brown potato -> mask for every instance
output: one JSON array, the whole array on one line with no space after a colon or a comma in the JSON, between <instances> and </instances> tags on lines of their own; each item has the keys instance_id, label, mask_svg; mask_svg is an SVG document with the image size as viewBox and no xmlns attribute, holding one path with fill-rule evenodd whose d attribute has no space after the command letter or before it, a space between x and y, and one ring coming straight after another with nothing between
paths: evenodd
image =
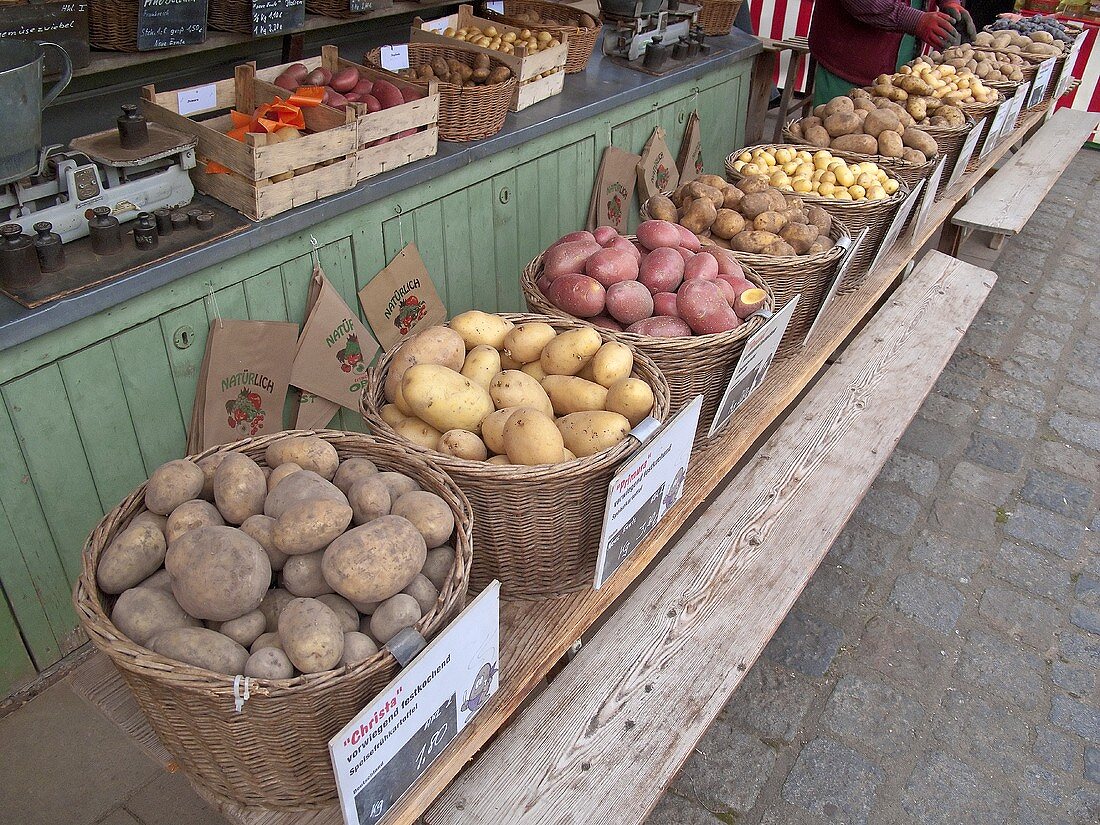
<instances>
[{"instance_id":1,"label":"brown potato","mask_svg":"<svg viewBox=\"0 0 1100 825\"><path fill-rule=\"evenodd\" d=\"M777 241L781 240L778 235L769 232L753 231L744 231L730 239L730 245L733 250L737 251L755 253L763 253L766 248Z\"/></svg>"},{"instance_id":2,"label":"brown potato","mask_svg":"<svg viewBox=\"0 0 1100 825\"><path fill-rule=\"evenodd\" d=\"M735 184L736 188L740 189L744 194L749 194L761 193L771 188L767 178L762 176L749 176L742 179ZM755 217L755 214L749 215L742 210L742 213L747 217Z\"/></svg>"},{"instance_id":3,"label":"brown potato","mask_svg":"<svg viewBox=\"0 0 1100 825\"><path fill-rule=\"evenodd\" d=\"M832 226L832 219L828 212L816 205L811 205L806 208L807 215L809 223L817 227L821 236L828 236Z\"/></svg>"},{"instance_id":4,"label":"brown potato","mask_svg":"<svg viewBox=\"0 0 1100 825\"><path fill-rule=\"evenodd\" d=\"M892 131L900 134L903 128L899 118L893 111L882 109L868 113L863 125L863 131L867 134L877 138L882 131Z\"/></svg>"},{"instance_id":5,"label":"brown potato","mask_svg":"<svg viewBox=\"0 0 1100 825\"><path fill-rule=\"evenodd\" d=\"M805 254L817 238L819 234L818 228L811 224L791 223L782 229L779 234L798 254Z\"/></svg>"},{"instance_id":6,"label":"brown potato","mask_svg":"<svg viewBox=\"0 0 1100 825\"><path fill-rule=\"evenodd\" d=\"M244 675L254 678L269 679L275 680L293 678L295 671L293 665L284 651L278 647L264 647L252 652L244 666Z\"/></svg>"},{"instance_id":7,"label":"brown potato","mask_svg":"<svg viewBox=\"0 0 1100 825\"><path fill-rule=\"evenodd\" d=\"M389 488L384 481L376 475L361 480L352 486L349 492L349 502L352 509L352 522L357 525L365 524L390 512L393 500Z\"/></svg>"},{"instance_id":8,"label":"brown potato","mask_svg":"<svg viewBox=\"0 0 1100 825\"><path fill-rule=\"evenodd\" d=\"M842 113L832 114L826 117L824 121L824 127L832 139L835 139L839 137L856 133L860 130L861 124L860 119L854 115L851 111ZM847 98L838 98L835 100L850 100Z\"/></svg>"},{"instance_id":9,"label":"brown potato","mask_svg":"<svg viewBox=\"0 0 1100 825\"><path fill-rule=\"evenodd\" d=\"M227 637L212 630L198 627L182 627L163 631L151 640L150 647L157 653L170 659L199 668L229 675L241 674L249 655L243 647Z\"/></svg>"},{"instance_id":10,"label":"brown potato","mask_svg":"<svg viewBox=\"0 0 1100 825\"><path fill-rule=\"evenodd\" d=\"M901 157L904 160L910 163L917 164L922 164L928 161L923 153L918 150L907 147L903 147Z\"/></svg>"},{"instance_id":11,"label":"brown potato","mask_svg":"<svg viewBox=\"0 0 1100 825\"><path fill-rule=\"evenodd\" d=\"M276 521L272 534L275 547L287 556L312 553L322 549L344 532L352 520L353 510L349 504L327 500L302 501L288 507Z\"/></svg>"},{"instance_id":12,"label":"brown potato","mask_svg":"<svg viewBox=\"0 0 1100 825\"><path fill-rule=\"evenodd\" d=\"M774 256L783 257L795 256L797 254L794 248L784 240L780 239L767 246L763 251L763 254Z\"/></svg>"},{"instance_id":13,"label":"brown potato","mask_svg":"<svg viewBox=\"0 0 1100 825\"><path fill-rule=\"evenodd\" d=\"M413 580L402 592L413 597L419 605L423 614L427 614L436 604L439 595L438 590L435 586L423 573L416 575Z\"/></svg>"},{"instance_id":14,"label":"brown potato","mask_svg":"<svg viewBox=\"0 0 1100 825\"><path fill-rule=\"evenodd\" d=\"M363 478L377 474L379 470L374 463L368 459L361 457L350 457L341 462L333 479L332 483L346 495L353 484Z\"/></svg>"},{"instance_id":15,"label":"brown potato","mask_svg":"<svg viewBox=\"0 0 1100 825\"><path fill-rule=\"evenodd\" d=\"M838 96L827 102L823 110L824 114L827 116L850 113L854 112L854 103L851 98L843 96Z\"/></svg>"},{"instance_id":16,"label":"brown potato","mask_svg":"<svg viewBox=\"0 0 1100 825\"><path fill-rule=\"evenodd\" d=\"M199 466L190 460L180 459L165 463L155 470L146 485L145 498L145 507L154 513L166 516L179 505L187 501L200 497L205 483L205 474Z\"/></svg>"},{"instance_id":17,"label":"brown potato","mask_svg":"<svg viewBox=\"0 0 1100 825\"><path fill-rule=\"evenodd\" d=\"M393 500L407 492L420 489L419 485L416 481L402 473L396 472L388 471L379 473L378 477L387 487Z\"/></svg>"},{"instance_id":18,"label":"brown potato","mask_svg":"<svg viewBox=\"0 0 1100 825\"><path fill-rule=\"evenodd\" d=\"M351 631L358 630L360 617L356 608L346 599L335 593L326 593L315 598L319 601L329 607L337 616L345 633Z\"/></svg>"},{"instance_id":19,"label":"brown potato","mask_svg":"<svg viewBox=\"0 0 1100 825\"><path fill-rule=\"evenodd\" d=\"M218 621L229 621L259 607L271 581L271 569L268 557L259 543L240 530L225 526L204 526L187 532L169 547L165 559L165 566L172 578L174 596L184 610L197 618Z\"/></svg>"},{"instance_id":20,"label":"brown potato","mask_svg":"<svg viewBox=\"0 0 1100 825\"><path fill-rule=\"evenodd\" d=\"M117 594L135 586L155 573L164 563L167 545L164 534L152 524L143 523L130 526L119 534L103 552L99 560L96 572L97 583L102 591L109 594Z\"/></svg>"},{"instance_id":21,"label":"brown potato","mask_svg":"<svg viewBox=\"0 0 1100 825\"><path fill-rule=\"evenodd\" d=\"M271 471L267 478L267 483L268 493L272 490L285 478L294 473L303 470L300 466L292 462L288 462L278 466Z\"/></svg>"},{"instance_id":22,"label":"brown potato","mask_svg":"<svg viewBox=\"0 0 1100 825\"><path fill-rule=\"evenodd\" d=\"M171 594L171 577L165 569L161 568L152 575L145 579L136 586L158 589Z\"/></svg>"},{"instance_id":23,"label":"brown potato","mask_svg":"<svg viewBox=\"0 0 1100 825\"><path fill-rule=\"evenodd\" d=\"M244 647L248 647L266 631L266 618L262 611L257 609L235 619L221 623L218 632L228 637Z\"/></svg>"},{"instance_id":24,"label":"brown potato","mask_svg":"<svg viewBox=\"0 0 1100 825\"><path fill-rule=\"evenodd\" d=\"M281 574L281 581L285 589L294 596L313 598L333 592L333 587L328 582L323 573L323 559L324 551L318 551L313 553L290 556L287 561Z\"/></svg>"},{"instance_id":25,"label":"brown potato","mask_svg":"<svg viewBox=\"0 0 1100 825\"><path fill-rule=\"evenodd\" d=\"M722 208L736 211L738 208L745 193L735 186L728 184L723 190L724 198Z\"/></svg>"},{"instance_id":26,"label":"brown potato","mask_svg":"<svg viewBox=\"0 0 1100 825\"><path fill-rule=\"evenodd\" d=\"M444 584L453 569L455 557L455 549L446 545L428 550L421 572L438 590L442 590Z\"/></svg>"},{"instance_id":27,"label":"brown potato","mask_svg":"<svg viewBox=\"0 0 1100 825\"><path fill-rule=\"evenodd\" d=\"M265 615L267 632L272 633L277 631L278 617L282 610L295 596L285 589L276 587L266 593L259 607L260 611Z\"/></svg>"},{"instance_id":28,"label":"brown potato","mask_svg":"<svg viewBox=\"0 0 1100 825\"><path fill-rule=\"evenodd\" d=\"M719 188L703 183L699 178L686 185L686 189L682 201L686 202L703 198L710 201L716 208L720 207L724 201L724 187Z\"/></svg>"},{"instance_id":29,"label":"brown potato","mask_svg":"<svg viewBox=\"0 0 1100 825\"><path fill-rule=\"evenodd\" d=\"M927 158L935 156L938 152L938 144L928 133L916 128L906 128L900 137L905 146L918 150Z\"/></svg>"},{"instance_id":30,"label":"brown potato","mask_svg":"<svg viewBox=\"0 0 1100 825\"><path fill-rule=\"evenodd\" d=\"M322 570L325 578L334 590L354 603L380 601L401 592L412 580L424 564L427 551L423 536L411 522L400 516L386 515L345 533L330 544L323 554Z\"/></svg>"},{"instance_id":31,"label":"brown potato","mask_svg":"<svg viewBox=\"0 0 1100 825\"><path fill-rule=\"evenodd\" d=\"M269 445L265 453L265 460L269 467L276 467L281 463L292 462L297 464L307 471L311 471L330 481L336 473L339 463L339 457L334 447L328 442L316 436L300 436L279 440Z\"/></svg>"},{"instance_id":32,"label":"brown potato","mask_svg":"<svg viewBox=\"0 0 1100 825\"><path fill-rule=\"evenodd\" d=\"M787 215L781 212L771 211L766 211L756 216L753 221L753 229L758 231L778 234L789 222Z\"/></svg>"},{"instance_id":33,"label":"brown potato","mask_svg":"<svg viewBox=\"0 0 1100 825\"><path fill-rule=\"evenodd\" d=\"M285 477L268 495L264 504L264 515L277 519L287 508L300 501L322 499L348 503L348 499L337 487L314 472L303 470Z\"/></svg>"},{"instance_id":34,"label":"brown potato","mask_svg":"<svg viewBox=\"0 0 1100 825\"><path fill-rule=\"evenodd\" d=\"M717 209L714 203L709 198L698 198L690 201L685 200L685 204L682 215L679 220L680 224L692 232L697 234L709 230L716 219Z\"/></svg>"},{"instance_id":35,"label":"brown potato","mask_svg":"<svg viewBox=\"0 0 1100 825\"><path fill-rule=\"evenodd\" d=\"M143 510L133 517L127 527L132 527L141 524L149 524L153 526L163 534L166 530L167 518L166 516L153 513L147 510Z\"/></svg>"},{"instance_id":36,"label":"brown potato","mask_svg":"<svg viewBox=\"0 0 1100 825\"><path fill-rule=\"evenodd\" d=\"M649 215L652 219L669 221L673 223L677 222L679 217L677 208L670 198L664 195L658 194L650 197L646 202L646 208Z\"/></svg>"},{"instance_id":37,"label":"brown potato","mask_svg":"<svg viewBox=\"0 0 1100 825\"><path fill-rule=\"evenodd\" d=\"M273 571L282 571L288 556L275 548L273 533L276 520L268 516L256 515L247 519L240 525L240 529L259 543L267 555Z\"/></svg>"},{"instance_id":38,"label":"brown potato","mask_svg":"<svg viewBox=\"0 0 1100 825\"><path fill-rule=\"evenodd\" d=\"M878 149L878 142L876 138L865 134L848 134L834 138L831 144L831 148L842 151L852 152L859 154L876 154Z\"/></svg>"},{"instance_id":39,"label":"brown potato","mask_svg":"<svg viewBox=\"0 0 1100 825\"><path fill-rule=\"evenodd\" d=\"M325 604L313 598L299 598L289 603L279 616L279 635L286 655L298 670L304 673L317 673L337 667L343 654L344 636L338 616Z\"/></svg>"},{"instance_id":40,"label":"brown potato","mask_svg":"<svg viewBox=\"0 0 1100 825\"><path fill-rule=\"evenodd\" d=\"M166 539L169 544L191 529L202 526L214 526L226 524L221 513L215 505L204 499L195 499L180 505L172 511L167 520L164 533Z\"/></svg>"},{"instance_id":41,"label":"brown potato","mask_svg":"<svg viewBox=\"0 0 1100 825\"><path fill-rule=\"evenodd\" d=\"M263 513L264 504L268 490L266 477L257 463L243 453L229 453L221 462L214 474L214 501L227 523L238 525L251 516Z\"/></svg>"},{"instance_id":42,"label":"brown potato","mask_svg":"<svg viewBox=\"0 0 1100 825\"><path fill-rule=\"evenodd\" d=\"M422 616L421 609L415 598L405 593L399 593L381 603L371 616L370 625L370 633L372 637L384 644L391 640L402 629L413 626Z\"/></svg>"},{"instance_id":43,"label":"brown potato","mask_svg":"<svg viewBox=\"0 0 1100 825\"><path fill-rule=\"evenodd\" d=\"M351 666L371 658L377 654L380 649L375 640L365 633L359 632L358 623L355 631L345 632L344 637L344 649L340 664L346 666Z\"/></svg>"},{"instance_id":44,"label":"brown potato","mask_svg":"<svg viewBox=\"0 0 1100 825\"><path fill-rule=\"evenodd\" d=\"M401 345L392 356L384 384L384 393L387 401L393 403L405 371L414 364L429 363L445 366L456 371L460 371L466 355L465 343L458 333L446 326L433 326L415 334Z\"/></svg>"},{"instance_id":45,"label":"brown potato","mask_svg":"<svg viewBox=\"0 0 1100 825\"><path fill-rule=\"evenodd\" d=\"M901 135L894 131L888 130L884 130L878 134L878 154L883 156L892 158L901 157L903 150L903 145Z\"/></svg>"},{"instance_id":46,"label":"brown potato","mask_svg":"<svg viewBox=\"0 0 1100 825\"><path fill-rule=\"evenodd\" d=\"M139 645L148 646L150 641L163 631L181 627L201 627L200 621L188 615L179 605L170 593L153 587L137 587L126 590L119 596L110 614L112 623L124 634Z\"/></svg>"},{"instance_id":47,"label":"brown potato","mask_svg":"<svg viewBox=\"0 0 1100 825\"><path fill-rule=\"evenodd\" d=\"M204 473L204 484L203 489L199 497L208 501L213 501L213 482L214 474L228 453L216 453L199 460L197 463Z\"/></svg>"},{"instance_id":48,"label":"brown potato","mask_svg":"<svg viewBox=\"0 0 1100 825\"><path fill-rule=\"evenodd\" d=\"M745 229L745 221L739 212L729 209L722 209L717 211L715 220L711 228L712 234L719 238L727 240ZM732 191L740 191L735 189Z\"/></svg>"},{"instance_id":49,"label":"brown potato","mask_svg":"<svg viewBox=\"0 0 1100 825\"><path fill-rule=\"evenodd\" d=\"M423 491L411 491L400 496L392 505L391 515L404 517L421 533L427 547L441 546L449 540L455 528L454 514L446 502L434 493Z\"/></svg>"}]
</instances>

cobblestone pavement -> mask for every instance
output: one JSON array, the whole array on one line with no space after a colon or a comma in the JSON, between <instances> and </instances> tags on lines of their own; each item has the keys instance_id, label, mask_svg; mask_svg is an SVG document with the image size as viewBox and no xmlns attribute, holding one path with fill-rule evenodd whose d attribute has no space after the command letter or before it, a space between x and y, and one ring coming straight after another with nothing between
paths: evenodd
<instances>
[{"instance_id":1,"label":"cobblestone pavement","mask_svg":"<svg viewBox=\"0 0 1100 825\"><path fill-rule=\"evenodd\" d=\"M952 360L869 493L780 629L661 801L648 825L806 825L844 823L1027 825L1100 822L1100 523L1097 511L1100 446L1100 152L1082 151L1019 236L1007 243L995 265L998 282Z\"/></svg>"}]
</instances>

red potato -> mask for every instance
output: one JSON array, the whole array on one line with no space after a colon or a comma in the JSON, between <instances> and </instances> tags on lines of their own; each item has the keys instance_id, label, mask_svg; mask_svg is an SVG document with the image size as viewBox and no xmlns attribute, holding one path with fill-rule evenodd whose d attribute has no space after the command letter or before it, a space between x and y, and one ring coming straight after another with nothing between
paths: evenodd
<instances>
[{"instance_id":1,"label":"red potato","mask_svg":"<svg viewBox=\"0 0 1100 825\"><path fill-rule=\"evenodd\" d=\"M368 112L372 113L381 111L382 107L379 101L371 94L366 94L361 97L359 102L367 108Z\"/></svg>"},{"instance_id":2,"label":"red potato","mask_svg":"<svg viewBox=\"0 0 1100 825\"><path fill-rule=\"evenodd\" d=\"M636 244L621 236L614 239L609 243L608 248L617 249L624 251L636 258L640 263L643 252Z\"/></svg>"},{"instance_id":3,"label":"red potato","mask_svg":"<svg viewBox=\"0 0 1100 825\"><path fill-rule=\"evenodd\" d=\"M639 269L638 281L647 287L651 293L668 292L675 292L684 278L685 262L678 252L672 248L662 247L650 252L643 261Z\"/></svg>"},{"instance_id":4,"label":"red potato","mask_svg":"<svg viewBox=\"0 0 1100 825\"><path fill-rule=\"evenodd\" d=\"M543 274L553 280L563 275L584 272L585 265L589 257L603 249L593 240L581 240L562 242L557 243L549 248L543 256Z\"/></svg>"},{"instance_id":5,"label":"red potato","mask_svg":"<svg viewBox=\"0 0 1100 825\"><path fill-rule=\"evenodd\" d=\"M726 302L718 288L713 281L697 278L683 283L677 294L677 307L681 316L696 334L716 334L734 329L742 323L732 308Z\"/></svg>"},{"instance_id":6,"label":"red potato","mask_svg":"<svg viewBox=\"0 0 1100 825\"><path fill-rule=\"evenodd\" d=\"M651 220L642 222L639 226L636 233L639 241L646 249L651 250L661 247L676 247L681 241L680 228L675 224L661 220Z\"/></svg>"},{"instance_id":7,"label":"red potato","mask_svg":"<svg viewBox=\"0 0 1100 825\"><path fill-rule=\"evenodd\" d=\"M684 281L695 279L715 280L719 274L718 263L714 256L706 252L699 252L685 263Z\"/></svg>"},{"instance_id":8,"label":"red potato","mask_svg":"<svg viewBox=\"0 0 1100 825\"><path fill-rule=\"evenodd\" d=\"M701 243L698 236L685 227L676 224L680 234L680 246L694 252L698 252L701 248Z\"/></svg>"},{"instance_id":9,"label":"red potato","mask_svg":"<svg viewBox=\"0 0 1100 825\"><path fill-rule=\"evenodd\" d=\"M656 316L639 321L629 326L626 331L654 337L687 337L692 335L692 330L685 321L677 317L665 316Z\"/></svg>"},{"instance_id":10,"label":"red potato","mask_svg":"<svg viewBox=\"0 0 1100 825\"><path fill-rule=\"evenodd\" d=\"M274 84L279 87L291 91L295 91L301 84L298 78L293 75L287 69L275 79Z\"/></svg>"},{"instance_id":11,"label":"red potato","mask_svg":"<svg viewBox=\"0 0 1100 825\"><path fill-rule=\"evenodd\" d=\"M338 92L328 89L326 92L325 104L333 108L341 109L347 106L349 101L347 99L344 95Z\"/></svg>"},{"instance_id":12,"label":"red potato","mask_svg":"<svg viewBox=\"0 0 1100 825\"><path fill-rule=\"evenodd\" d=\"M380 79L373 82L372 94L379 102L384 110L404 103L404 99L399 89L394 85L388 81Z\"/></svg>"},{"instance_id":13,"label":"red potato","mask_svg":"<svg viewBox=\"0 0 1100 825\"><path fill-rule=\"evenodd\" d=\"M695 253L689 250L679 246L675 247L676 252L680 255L685 264L691 260L694 257Z\"/></svg>"},{"instance_id":14,"label":"red potato","mask_svg":"<svg viewBox=\"0 0 1100 825\"><path fill-rule=\"evenodd\" d=\"M623 281L611 285L607 290L605 299L607 312L616 320L625 325L629 325L645 319L651 317L654 311L654 302L651 294L645 286L635 281Z\"/></svg>"},{"instance_id":15,"label":"red potato","mask_svg":"<svg viewBox=\"0 0 1100 825\"><path fill-rule=\"evenodd\" d=\"M744 271L740 263L732 253L717 247L708 247L707 251L715 257L718 262L720 275L733 275L744 278Z\"/></svg>"},{"instance_id":16,"label":"red potato","mask_svg":"<svg viewBox=\"0 0 1100 825\"><path fill-rule=\"evenodd\" d=\"M548 247L552 248L561 244L566 243L583 240L587 241L596 242L593 233L583 230L568 233L560 238Z\"/></svg>"},{"instance_id":17,"label":"red potato","mask_svg":"<svg viewBox=\"0 0 1100 825\"><path fill-rule=\"evenodd\" d=\"M391 137L387 136L367 144L368 148L384 144L390 142Z\"/></svg>"},{"instance_id":18,"label":"red potato","mask_svg":"<svg viewBox=\"0 0 1100 825\"><path fill-rule=\"evenodd\" d=\"M584 273L600 282L603 286L607 287L620 282L637 280L639 275L639 264L631 255L619 249L604 248L596 252L589 257L585 264Z\"/></svg>"},{"instance_id":19,"label":"red potato","mask_svg":"<svg viewBox=\"0 0 1100 825\"><path fill-rule=\"evenodd\" d=\"M676 294L672 292L659 292L653 295L654 311L654 316L669 316L679 318L679 313L676 304Z\"/></svg>"},{"instance_id":20,"label":"red potato","mask_svg":"<svg viewBox=\"0 0 1100 825\"><path fill-rule=\"evenodd\" d=\"M617 321L606 314L602 314L589 318L588 321L595 326L615 331L623 331L623 326Z\"/></svg>"},{"instance_id":21,"label":"red potato","mask_svg":"<svg viewBox=\"0 0 1100 825\"><path fill-rule=\"evenodd\" d=\"M349 103L357 103L361 101L361 96L354 92L349 92L345 94L345 97Z\"/></svg>"},{"instance_id":22,"label":"red potato","mask_svg":"<svg viewBox=\"0 0 1100 825\"><path fill-rule=\"evenodd\" d=\"M402 88L401 91L404 102L411 102L422 99L426 94L426 93L414 88Z\"/></svg>"},{"instance_id":23,"label":"red potato","mask_svg":"<svg viewBox=\"0 0 1100 825\"><path fill-rule=\"evenodd\" d=\"M360 78L358 69L354 67L347 67L336 72L332 77L329 83L330 87L338 92L343 93L353 90L358 83Z\"/></svg>"},{"instance_id":24,"label":"red potato","mask_svg":"<svg viewBox=\"0 0 1100 825\"><path fill-rule=\"evenodd\" d=\"M765 290L754 287L746 290L737 295L734 305L734 312L743 320L747 318L753 313L761 309L764 305L766 298Z\"/></svg>"},{"instance_id":25,"label":"red potato","mask_svg":"<svg viewBox=\"0 0 1100 825\"><path fill-rule=\"evenodd\" d=\"M572 315L582 318L589 318L601 314L605 307L606 290L598 281L585 275L577 274L566 274L554 280L549 288L547 296L554 305Z\"/></svg>"},{"instance_id":26,"label":"red potato","mask_svg":"<svg viewBox=\"0 0 1100 825\"><path fill-rule=\"evenodd\" d=\"M297 85L303 85L307 76L309 75L310 71L303 63L292 63L284 69L283 74L294 78Z\"/></svg>"},{"instance_id":27,"label":"red potato","mask_svg":"<svg viewBox=\"0 0 1100 825\"><path fill-rule=\"evenodd\" d=\"M718 279L728 282L733 288L735 293L739 294L745 290L755 288L755 285L749 281L743 276L719 274Z\"/></svg>"},{"instance_id":28,"label":"red potato","mask_svg":"<svg viewBox=\"0 0 1100 825\"><path fill-rule=\"evenodd\" d=\"M548 295L550 287L554 280L547 278L544 274L537 279L536 284L537 288L545 295Z\"/></svg>"},{"instance_id":29,"label":"red potato","mask_svg":"<svg viewBox=\"0 0 1100 825\"><path fill-rule=\"evenodd\" d=\"M360 79L352 91L361 96L371 94L373 87L373 82L369 79L361 76Z\"/></svg>"},{"instance_id":30,"label":"red potato","mask_svg":"<svg viewBox=\"0 0 1100 825\"><path fill-rule=\"evenodd\" d=\"M332 72L322 67L318 67L307 74L302 85L313 86L328 86L332 78Z\"/></svg>"},{"instance_id":31,"label":"red potato","mask_svg":"<svg viewBox=\"0 0 1100 825\"><path fill-rule=\"evenodd\" d=\"M719 277L713 281L718 287L724 298L730 307L735 307L737 299L737 292L731 284L726 280Z\"/></svg>"},{"instance_id":32,"label":"red potato","mask_svg":"<svg viewBox=\"0 0 1100 825\"><path fill-rule=\"evenodd\" d=\"M614 227L606 226L600 226L593 233L594 238L602 246L606 247L615 239L621 237L618 232Z\"/></svg>"}]
</instances>

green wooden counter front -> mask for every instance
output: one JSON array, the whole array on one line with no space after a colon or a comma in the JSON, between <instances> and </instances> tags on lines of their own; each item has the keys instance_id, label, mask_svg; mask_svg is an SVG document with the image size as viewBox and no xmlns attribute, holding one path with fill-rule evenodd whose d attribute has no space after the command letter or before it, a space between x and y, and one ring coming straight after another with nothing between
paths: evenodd
<instances>
[{"instance_id":1,"label":"green wooden counter front","mask_svg":"<svg viewBox=\"0 0 1100 825\"><path fill-rule=\"evenodd\" d=\"M36 674L82 642L69 596L79 570L82 543L96 521L160 464L182 454L209 322L217 308L224 317L302 321L311 266L308 233L269 244L10 350L0 357L0 582L6 599L0 599L0 696ZM523 266L560 235L583 226L598 159L610 143L639 153L655 126L665 127L672 152L678 151L686 115L698 108L702 125L705 168L720 171L725 155L742 145L750 60L562 129L402 193L313 227L324 270L352 307L357 305L356 292L408 242L416 242L451 314L470 309L523 310L518 277ZM332 426L360 430L358 416L343 410Z\"/></svg>"}]
</instances>

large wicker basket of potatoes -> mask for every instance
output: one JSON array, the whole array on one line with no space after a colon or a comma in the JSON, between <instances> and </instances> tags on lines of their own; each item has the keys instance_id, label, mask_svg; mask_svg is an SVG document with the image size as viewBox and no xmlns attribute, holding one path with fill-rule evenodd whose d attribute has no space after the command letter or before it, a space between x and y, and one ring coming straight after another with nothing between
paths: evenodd
<instances>
[{"instance_id":1,"label":"large wicker basket of potatoes","mask_svg":"<svg viewBox=\"0 0 1100 825\"><path fill-rule=\"evenodd\" d=\"M115 663L155 732L189 778L219 799L276 809L302 809L332 804L337 794L326 743L395 677L399 666L385 644L409 626L430 639L464 607L472 555L470 502L438 467L398 447L361 434L327 431L289 431L223 446L164 465L101 520L86 542L74 598L80 621L92 642Z\"/></svg>"},{"instance_id":2,"label":"large wicker basket of potatoes","mask_svg":"<svg viewBox=\"0 0 1100 825\"><path fill-rule=\"evenodd\" d=\"M619 464L639 446L629 431L648 416L664 421L669 411L668 388L657 366L646 356L612 340L610 334L575 320L520 314L471 311L456 316L445 326L428 327L386 355L371 371L362 400L363 416L377 437L403 449L429 457L447 471L468 496L474 512L474 540L478 550L470 581L475 593L497 578L508 598L547 599L592 587L608 486Z\"/></svg>"},{"instance_id":3,"label":"large wicker basket of potatoes","mask_svg":"<svg viewBox=\"0 0 1100 825\"><path fill-rule=\"evenodd\" d=\"M548 32L560 40L563 34L568 36L568 56L564 71L568 74L581 72L585 70L601 30L602 23L598 16L594 17L583 11L567 5L539 0L504 0L502 14L486 8L484 12L485 18L520 28Z\"/></svg>"}]
</instances>

